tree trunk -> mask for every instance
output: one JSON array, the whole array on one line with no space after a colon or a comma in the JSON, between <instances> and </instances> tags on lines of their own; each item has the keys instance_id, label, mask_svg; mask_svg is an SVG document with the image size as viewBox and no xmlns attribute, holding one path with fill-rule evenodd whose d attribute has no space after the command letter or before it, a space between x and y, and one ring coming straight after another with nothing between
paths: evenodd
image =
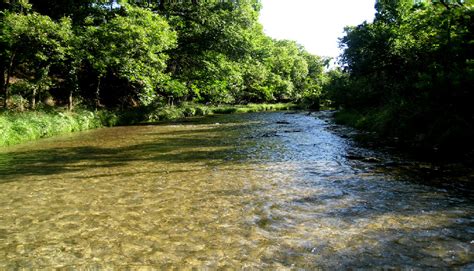
<instances>
[{"instance_id":1,"label":"tree trunk","mask_svg":"<svg viewBox=\"0 0 474 271\"><path fill-rule=\"evenodd\" d=\"M98 77L97 81L98 79L97 86L95 95L96 97L95 96L96 107L96 111L99 108L100 104L100 88L101 80L101 76L98 76Z\"/></svg>"},{"instance_id":2,"label":"tree trunk","mask_svg":"<svg viewBox=\"0 0 474 271\"><path fill-rule=\"evenodd\" d=\"M76 68L78 64L74 62L73 62L70 69L68 79L69 92L68 103L68 110L71 111L73 110L74 106L73 102L74 94L78 92L79 90L79 85L78 80L77 69Z\"/></svg>"},{"instance_id":3,"label":"tree trunk","mask_svg":"<svg viewBox=\"0 0 474 271\"><path fill-rule=\"evenodd\" d=\"M31 105L31 109L35 109L36 105L36 97L37 91L36 87L34 87L32 92Z\"/></svg>"},{"instance_id":4,"label":"tree trunk","mask_svg":"<svg viewBox=\"0 0 474 271\"><path fill-rule=\"evenodd\" d=\"M165 9L165 2L164 4L165 0L160 0L159 3L159 10L163 12Z\"/></svg>"},{"instance_id":5,"label":"tree trunk","mask_svg":"<svg viewBox=\"0 0 474 271\"><path fill-rule=\"evenodd\" d=\"M20 112L22 112L26 109L24 109L24 103L23 98L24 97L20 96L20 100L19 107Z\"/></svg>"},{"instance_id":6,"label":"tree trunk","mask_svg":"<svg viewBox=\"0 0 474 271\"><path fill-rule=\"evenodd\" d=\"M9 64L6 73L6 79L5 77L1 80L4 80L4 87L3 85L4 91L4 105L5 109L8 109L8 105L10 97L9 92L10 78L12 74L13 70L13 66L16 54L16 50L15 50L10 57Z\"/></svg>"},{"instance_id":7,"label":"tree trunk","mask_svg":"<svg viewBox=\"0 0 474 271\"><path fill-rule=\"evenodd\" d=\"M69 92L68 103L68 110L71 111L73 110L73 91L72 88Z\"/></svg>"},{"instance_id":8,"label":"tree trunk","mask_svg":"<svg viewBox=\"0 0 474 271\"><path fill-rule=\"evenodd\" d=\"M0 90L2 91L4 98L4 105L3 103L4 108L7 108L7 103L8 95L6 85L5 75L6 69L3 65L0 65Z\"/></svg>"}]
</instances>

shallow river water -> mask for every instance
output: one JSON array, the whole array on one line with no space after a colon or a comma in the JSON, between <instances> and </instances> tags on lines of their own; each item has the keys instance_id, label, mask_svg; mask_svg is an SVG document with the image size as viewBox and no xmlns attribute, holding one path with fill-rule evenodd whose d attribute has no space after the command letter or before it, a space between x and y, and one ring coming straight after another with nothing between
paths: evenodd
<instances>
[{"instance_id":1,"label":"shallow river water","mask_svg":"<svg viewBox=\"0 0 474 271\"><path fill-rule=\"evenodd\" d=\"M327 113L307 114L278 112L217 116L191 120L181 123L109 128L42 140L0 150L0 269L31 268L46 268L129 269L205 268L294 269L400 268L417 269L444 268L466 270L474 270L474 202L471 192L442 183L472 181L473 174L454 179L434 177L426 171L435 170L429 165L413 165L383 151L363 149L345 135L345 130L331 123Z\"/></svg>"}]
</instances>

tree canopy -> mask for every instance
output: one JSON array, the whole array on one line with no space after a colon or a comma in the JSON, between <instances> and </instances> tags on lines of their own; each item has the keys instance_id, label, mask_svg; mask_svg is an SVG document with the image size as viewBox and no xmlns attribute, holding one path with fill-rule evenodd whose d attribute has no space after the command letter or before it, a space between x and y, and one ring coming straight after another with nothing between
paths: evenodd
<instances>
[{"instance_id":1,"label":"tree canopy","mask_svg":"<svg viewBox=\"0 0 474 271\"><path fill-rule=\"evenodd\" d=\"M41 95L51 97L58 103L72 102L72 96L92 106L136 106L158 103L176 104L188 101L206 103L231 103L299 101L320 95L325 62L322 58L310 54L294 42L274 40L266 36L258 20L260 5L259 1L164 1L138 0L118 1L84 0L50 0L44 1L11 0L5 1L1 7L0 41L2 45L0 69L3 75L0 81L5 107L11 102L11 96L27 97ZM39 90L35 94L25 91L26 87Z\"/></svg>"},{"instance_id":2,"label":"tree canopy","mask_svg":"<svg viewBox=\"0 0 474 271\"><path fill-rule=\"evenodd\" d=\"M363 112L369 116L365 121L367 125L384 134L421 142L435 148L451 148L465 146L474 135L474 116L472 108L474 81L474 58L473 19L474 13L472 1L403 1L379 0L376 4L377 12L373 23L366 22L354 27L346 27L346 34L341 40L341 47L345 50L340 59L344 74L334 73L331 80L330 96L338 106Z\"/></svg>"}]
</instances>

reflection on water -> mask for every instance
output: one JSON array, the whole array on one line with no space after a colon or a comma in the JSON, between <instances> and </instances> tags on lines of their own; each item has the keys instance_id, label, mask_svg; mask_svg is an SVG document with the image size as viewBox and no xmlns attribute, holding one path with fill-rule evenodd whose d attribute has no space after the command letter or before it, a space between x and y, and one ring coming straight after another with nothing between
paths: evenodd
<instances>
[{"instance_id":1,"label":"reflection on water","mask_svg":"<svg viewBox=\"0 0 474 271\"><path fill-rule=\"evenodd\" d=\"M215 268L359 268L363 267L442 268L474 269L474 203L466 193L439 186L429 186L418 180L418 175L397 165L397 159L387 154L362 149L336 132L324 113L315 117L302 114L262 113L212 117L180 124L102 129L58 138L43 140L2 150L0 156L0 268L82 267L95 268L139 267L174 268L188 267ZM355 159L354 153L364 158Z\"/></svg>"}]
</instances>

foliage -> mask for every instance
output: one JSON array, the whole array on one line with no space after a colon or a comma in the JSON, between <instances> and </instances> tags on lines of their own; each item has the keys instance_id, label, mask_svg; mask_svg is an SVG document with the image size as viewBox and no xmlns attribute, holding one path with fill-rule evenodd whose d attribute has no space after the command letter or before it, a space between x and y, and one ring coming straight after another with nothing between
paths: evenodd
<instances>
[{"instance_id":1,"label":"foliage","mask_svg":"<svg viewBox=\"0 0 474 271\"><path fill-rule=\"evenodd\" d=\"M97 93L100 89L100 81L107 73L112 74L120 79L125 79L129 84L137 86L139 90L136 94L143 104L149 104L154 98L154 88L164 77L163 71L166 67L167 55L162 52L175 46L176 34L170 30L168 24L164 19L148 10L128 6L124 6L121 14L116 15L105 23L98 25L90 25L86 26L81 38L82 42L81 54L97 76Z\"/></svg>"},{"instance_id":2,"label":"foliage","mask_svg":"<svg viewBox=\"0 0 474 271\"><path fill-rule=\"evenodd\" d=\"M113 113L104 111L94 112L84 110L80 110L73 113L71 112L51 111L53 112L43 111L28 112L16 113L12 112L0 114L0 129L2 132L0 135L0 146L8 146L31 140L72 132L81 131L106 126L111 126L117 124L117 116Z\"/></svg>"},{"instance_id":3,"label":"foliage","mask_svg":"<svg viewBox=\"0 0 474 271\"><path fill-rule=\"evenodd\" d=\"M377 1L377 14L373 23L365 22L355 27L346 27L346 35L341 40L341 46L345 49L340 61L345 71L336 71L329 74L328 94L337 106L359 112L361 117L374 122L370 127L382 134L399 137L409 142L447 150L468 150L472 143L468 138L474 135L472 101L473 101L474 77L473 54L474 50L473 35L473 8L472 3L459 1L419 1L417 5L409 1L387 1ZM357 121L361 123L368 121Z\"/></svg>"},{"instance_id":4,"label":"foliage","mask_svg":"<svg viewBox=\"0 0 474 271\"><path fill-rule=\"evenodd\" d=\"M295 42L272 40L263 33L263 28L258 21L260 2L256 0L246 1L150 1L132 0L124 1L88 0L71 1L55 0L10 1L0 6L2 20L0 24L0 71L4 76L0 77L0 84L5 101L9 100L10 92L32 101L24 104L32 108L37 101L31 98L38 97L40 101L46 97L59 105L66 105L72 110L74 100L80 99L88 106L126 109L154 104L165 105L177 105L188 102L217 105L222 104L245 104L251 102L265 102L318 100L321 92L325 64L322 58L311 55Z\"/></svg>"},{"instance_id":5,"label":"foliage","mask_svg":"<svg viewBox=\"0 0 474 271\"><path fill-rule=\"evenodd\" d=\"M152 105L123 112L119 116L119 124L131 124L179 119L187 117L203 116L217 114L246 113L267 111L271 111L294 110L299 108L297 105L290 103L262 104L232 105L209 106L193 103L185 103L178 106L166 106Z\"/></svg>"},{"instance_id":6,"label":"foliage","mask_svg":"<svg viewBox=\"0 0 474 271\"><path fill-rule=\"evenodd\" d=\"M279 102L318 100L321 93L325 63L322 58L310 54L295 42L274 40L266 36L258 21L260 1L168 1L44 0L19 0L3 2L0 7L0 89L3 94L5 113L0 114L1 146L14 144L27 140L109 125L139 123L213 114L236 113L291 109L293 105ZM96 111L72 110L77 101ZM266 102L271 104L248 104ZM67 105L68 111L61 107Z\"/></svg>"},{"instance_id":7,"label":"foliage","mask_svg":"<svg viewBox=\"0 0 474 271\"><path fill-rule=\"evenodd\" d=\"M36 95L48 90L52 83L53 79L50 75L50 70L53 65L64 60L66 55L67 45L71 38L72 34L71 24L69 20L65 18L58 22L52 21L48 16L44 16L37 13L21 14L7 12L3 14L2 23L0 26L0 36L1 52L0 69L2 77L8 79L0 84L5 96L5 103L9 100L8 92L10 77L22 77L32 92L28 94L32 100L32 107L34 107Z\"/></svg>"}]
</instances>

